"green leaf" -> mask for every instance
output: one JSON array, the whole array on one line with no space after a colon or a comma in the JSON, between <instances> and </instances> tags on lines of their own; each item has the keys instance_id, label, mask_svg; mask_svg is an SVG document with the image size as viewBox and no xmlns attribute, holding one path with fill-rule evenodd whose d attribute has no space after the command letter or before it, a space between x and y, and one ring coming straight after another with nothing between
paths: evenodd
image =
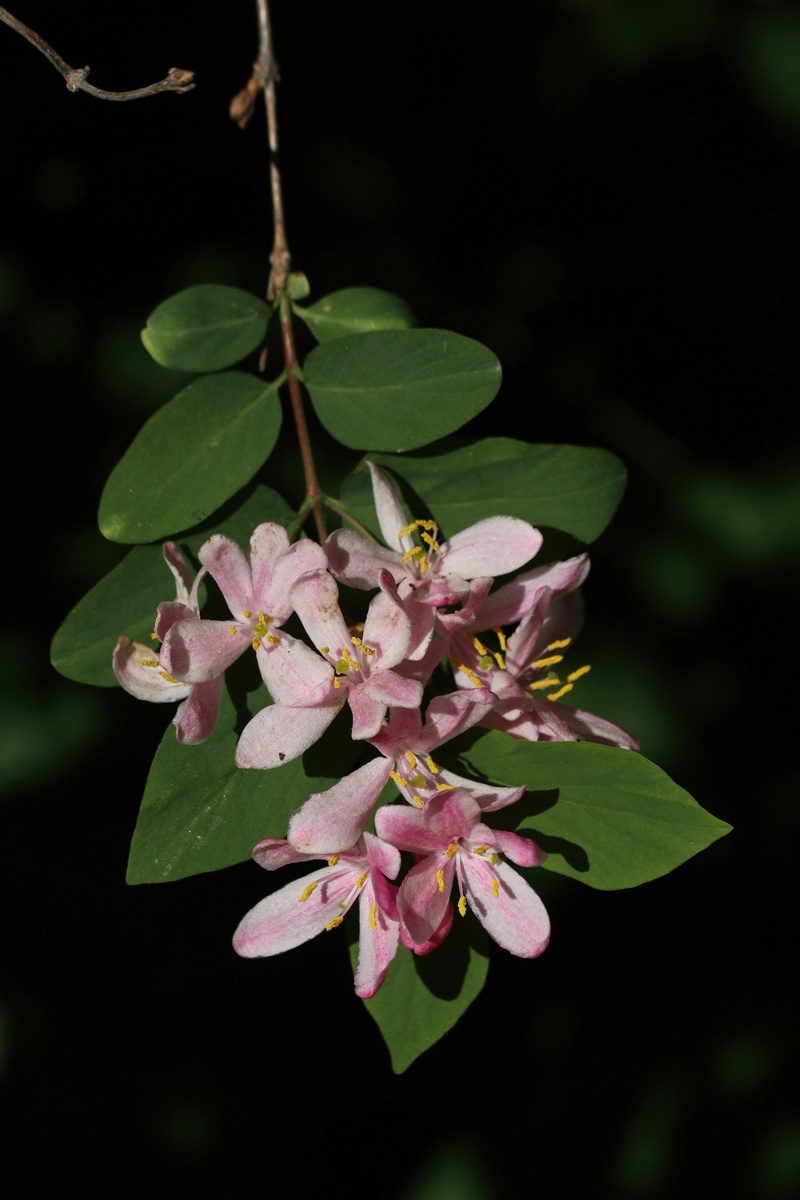
<instances>
[{"instance_id":1,"label":"green leaf","mask_svg":"<svg viewBox=\"0 0 800 1200\"><path fill-rule=\"evenodd\" d=\"M559 530L590 543L608 526L623 493L626 480L625 464L606 450L572 446L532 445L511 438L489 438L463 444L444 453L402 458L371 452L370 461L391 471L409 485L426 509L412 514L416 517L434 516L447 537L492 514L521 517L535 525ZM363 463L346 480L341 500L346 510L379 536L369 473Z\"/></svg>"},{"instance_id":2,"label":"green leaf","mask_svg":"<svg viewBox=\"0 0 800 1200\"><path fill-rule=\"evenodd\" d=\"M167 299L154 310L141 334L144 347L161 366L191 371L208 372L223 369L241 360L258 347L264 339L271 310L266 302L240 289L222 285L195 285Z\"/></svg>"},{"instance_id":3,"label":"green leaf","mask_svg":"<svg viewBox=\"0 0 800 1200\"><path fill-rule=\"evenodd\" d=\"M418 448L455 431L487 406L500 388L501 370L497 358L480 343L447 331L407 329L349 335L315 348L306 359L303 377L320 421L334 438L349 448L396 452Z\"/></svg>"},{"instance_id":4,"label":"green leaf","mask_svg":"<svg viewBox=\"0 0 800 1200\"><path fill-rule=\"evenodd\" d=\"M148 643L159 602L175 598L174 580L164 561L161 545L151 545L134 549L73 608L55 635L51 650L51 663L63 675L78 682L101 686L117 686L111 666L113 649L119 636L125 634L136 641ZM181 548L196 552L212 532L222 532L246 547L256 525L271 520L287 526L293 519L293 514L281 497L271 489L259 484L253 486L232 511L179 541Z\"/></svg>"},{"instance_id":5,"label":"green leaf","mask_svg":"<svg viewBox=\"0 0 800 1200\"><path fill-rule=\"evenodd\" d=\"M207 518L251 479L270 454L276 442L282 420L276 382L267 383L242 371L201 376L150 417L108 479L100 501L99 526L104 535L111 541L141 543L161 538L173 531L191 528Z\"/></svg>"},{"instance_id":6,"label":"green leaf","mask_svg":"<svg viewBox=\"0 0 800 1200\"><path fill-rule=\"evenodd\" d=\"M415 324L413 312L403 299L392 293L369 287L355 287L335 292L323 298L308 308L295 307L294 311L309 327L320 343L325 343L347 335L382 330L407 329Z\"/></svg>"},{"instance_id":7,"label":"green leaf","mask_svg":"<svg viewBox=\"0 0 800 1200\"><path fill-rule=\"evenodd\" d=\"M469 912L463 920L456 914L451 932L443 945L430 955L418 956L401 944L392 963L386 980L375 996L362 1002L378 1026L389 1050L394 1073L401 1074L423 1053L434 1045L452 1028L482 990L488 973L488 937ZM351 947L351 959L354 969L357 963L357 944Z\"/></svg>"},{"instance_id":8,"label":"green leaf","mask_svg":"<svg viewBox=\"0 0 800 1200\"><path fill-rule=\"evenodd\" d=\"M661 770L638 753L591 743L523 742L498 731L464 735L438 752L437 760L454 762L461 774L511 786L525 785L528 790L521 800L498 815L498 825L507 826L507 818L517 819L516 829L530 831L549 857L544 867L603 890L630 888L664 875L730 831L730 826L711 815Z\"/></svg>"},{"instance_id":9,"label":"green leaf","mask_svg":"<svg viewBox=\"0 0 800 1200\"><path fill-rule=\"evenodd\" d=\"M130 884L165 882L227 867L249 859L256 843L265 837L285 837L289 818L311 793L327 789L349 771L359 747L338 728L332 729L299 759L269 771L236 768L235 754L238 738L236 709L226 692L223 698L217 729L208 740L194 747L179 744L173 726L168 726L150 770L130 851L127 879Z\"/></svg>"}]
</instances>

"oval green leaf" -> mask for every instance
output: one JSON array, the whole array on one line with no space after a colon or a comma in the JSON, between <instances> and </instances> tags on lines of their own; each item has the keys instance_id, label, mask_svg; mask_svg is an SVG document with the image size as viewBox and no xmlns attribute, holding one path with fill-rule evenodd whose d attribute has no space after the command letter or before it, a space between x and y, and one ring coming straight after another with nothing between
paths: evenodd
<instances>
[{"instance_id":1,"label":"oval green leaf","mask_svg":"<svg viewBox=\"0 0 800 1200\"><path fill-rule=\"evenodd\" d=\"M240 361L259 346L265 337L271 309L266 302L240 289L222 285L196 285L188 288L162 302L151 314L141 334L143 345L161 366L190 371L205 372L221 370Z\"/></svg>"},{"instance_id":2,"label":"oval green leaf","mask_svg":"<svg viewBox=\"0 0 800 1200\"><path fill-rule=\"evenodd\" d=\"M470 912L463 920L456 913L452 930L445 942L435 953L420 957L401 944L391 965L386 980L375 996L363 1002L379 1029L390 1052L393 1071L398 1074L403 1072L423 1053L434 1045L450 1030L480 993L485 983L488 971L488 937ZM357 964L357 943L351 947L351 959L354 970Z\"/></svg>"},{"instance_id":3,"label":"oval green leaf","mask_svg":"<svg viewBox=\"0 0 800 1200\"><path fill-rule=\"evenodd\" d=\"M164 561L161 545L136 547L73 608L55 635L51 649L51 663L61 674L74 681L97 686L117 686L111 666L113 648L122 633L146 645L152 632L157 605L162 601L175 599L174 579ZM218 521L206 523L205 527L180 540L180 546L195 553L212 532L223 532L246 547L258 523L271 520L287 526L294 518L284 499L271 489L259 484L252 487L235 508Z\"/></svg>"},{"instance_id":4,"label":"oval green leaf","mask_svg":"<svg viewBox=\"0 0 800 1200\"><path fill-rule=\"evenodd\" d=\"M711 815L655 765L637 753L591 743L523 742L497 730L459 738L436 756L443 761L452 760L462 774L512 786L525 785L528 790L521 800L489 822L507 828L509 820L516 821L515 829L529 831L549 856L544 867L606 891L633 887L666 874L731 830L730 826Z\"/></svg>"},{"instance_id":5,"label":"oval green leaf","mask_svg":"<svg viewBox=\"0 0 800 1200\"><path fill-rule=\"evenodd\" d=\"M418 448L455 431L485 408L498 393L502 368L492 352L476 341L446 331L409 329L366 333L339 338L313 350L305 361L304 380L320 421L334 438L349 448L396 452Z\"/></svg>"},{"instance_id":6,"label":"oval green leaf","mask_svg":"<svg viewBox=\"0 0 800 1200\"><path fill-rule=\"evenodd\" d=\"M165 405L148 420L110 476L100 500L99 527L108 540L127 543L145 543L199 524L248 482L272 452L282 421L276 382L267 384L251 374L227 372L198 378Z\"/></svg>"},{"instance_id":7,"label":"oval green leaf","mask_svg":"<svg viewBox=\"0 0 800 1200\"><path fill-rule=\"evenodd\" d=\"M404 458L372 453L368 458L406 482L427 510L412 514L416 517L434 516L447 537L492 514L516 516L533 524L563 531L587 543L595 539L607 527L625 490L626 468L618 458L606 450L573 446L533 445L510 438L489 438L464 444L440 454ZM369 473L363 462L355 473L346 478L341 500L347 511L379 537Z\"/></svg>"},{"instance_id":8,"label":"oval green leaf","mask_svg":"<svg viewBox=\"0 0 800 1200\"><path fill-rule=\"evenodd\" d=\"M227 867L248 860L256 843L266 837L285 837L290 816L313 792L325 790L349 772L358 750L357 744L342 734L341 728L331 729L304 756L270 771L239 769L235 764L237 713L227 691L223 696L218 725L211 737L196 747L179 744L172 726L168 726L151 767L129 855L127 882L132 884L165 882ZM272 887L265 875L265 894ZM266 697L265 689L257 694Z\"/></svg>"},{"instance_id":9,"label":"oval green leaf","mask_svg":"<svg viewBox=\"0 0 800 1200\"><path fill-rule=\"evenodd\" d=\"M294 311L309 327L319 342L324 343L352 334L383 330L410 329L415 323L414 315L409 305L396 294L369 287L356 287L341 290L323 298L308 308L295 307Z\"/></svg>"}]
</instances>

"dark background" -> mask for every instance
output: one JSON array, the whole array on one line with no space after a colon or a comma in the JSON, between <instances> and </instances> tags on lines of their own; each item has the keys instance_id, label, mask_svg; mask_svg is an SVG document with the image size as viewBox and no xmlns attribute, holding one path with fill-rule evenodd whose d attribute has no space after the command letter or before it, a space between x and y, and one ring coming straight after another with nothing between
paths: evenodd
<instances>
[{"instance_id":1,"label":"dark background","mask_svg":"<svg viewBox=\"0 0 800 1200\"><path fill-rule=\"evenodd\" d=\"M800 825L793 725L800 506L797 429L800 169L800 18L783 4L702 0L535 0L531 3L274 3L282 151L290 244L317 297L339 287L365 283L400 292L426 323L482 339L504 363L503 392L477 425L483 433L606 446L626 459L632 479L618 518L594 548L582 653L594 665L579 702L633 730L646 753L736 831L695 860L640 890L604 895L546 873L540 884L555 924L552 947L534 964L496 954L485 991L451 1034L398 1079L371 1020L352 995L348 964L333 938L268 962L240 962L230 950L231 930L266 889L253 864L163 887L125 887L126 850L164 713L116 692L96 692L53 676L47 644L66 612L119 556L97 533L94 514L105 477L147 415L176 390L175 378L149 361L137 333L159 300L192 282L227 282L263 293L271 235L262 113L241 133L227 118L228 101L245 82L256 51L255 5L182 0L54 5L19 0L13 10L101 87L134 88L179 65L196 71L196 91L116 105L71 93L41 55L0 24L1 161L0 332L7 547L0 736L5 947L0 999L0 1071L11 1102L5 1131L33 1180L46 1153L62 1173L107 1187L184 1185L201 1195L342 1192L423 1200L557 1192L646 1197L709 1191L771 1199L800 1191L800 1106L797 1095L795 839Z\"/></svg>"}]
</instances>

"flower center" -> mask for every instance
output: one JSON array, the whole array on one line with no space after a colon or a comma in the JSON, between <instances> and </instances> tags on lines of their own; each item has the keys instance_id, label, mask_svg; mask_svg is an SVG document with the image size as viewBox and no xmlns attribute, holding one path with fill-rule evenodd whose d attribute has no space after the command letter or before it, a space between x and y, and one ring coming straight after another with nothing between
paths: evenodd
<instances>
[{"instance_id":1,"label":"flower center","mask_svg":"<svg viewBox=\"0 0 800 1200\"><path fill-rule=\"evenodd\" d=\"M436 555L440 549L440 545L437 540L438 534L438 524L434 521L429 519L415 521L398 532L398 538L401 542L404 537L412 535L416 531L422 544L415 544L403 554L402 561L417 578L423 578L433 567Z\"/></svg>"}]
</instances>

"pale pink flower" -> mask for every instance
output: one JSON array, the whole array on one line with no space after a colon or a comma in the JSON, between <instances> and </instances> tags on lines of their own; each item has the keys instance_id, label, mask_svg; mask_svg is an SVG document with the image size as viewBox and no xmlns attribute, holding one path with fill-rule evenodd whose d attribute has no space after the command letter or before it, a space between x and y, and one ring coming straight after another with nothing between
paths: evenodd
<instances>
[{"instance_id":1,"label":"pale pink flower","mask_svg":"<svg viewBox=\"0 0 800 1200\"><path fill-rule=\"evenodd\" d=\"M371 601L361 637L351 633L339 607L337 584L327 570L315 570L299 578L292 591L292 604L317 650L295 641L288 654L267 659L265 681L276 703L261 710L245 727L237 748L236 762L240 767L271 768L296 758L318 739L347 702L350 706L353 720L352 737L358 741L377 735L388 708L419 708L424 688L421 681L407 678L392 669L405 660L411 635L411 624L390 574L383 572L380 579L381 590Z\"/></svg>"},{"instance_id":2,"label":"pale pink flower","mask_svg":"<svg viewBox=\"0 0 800 1200\"><path fill-rule=\"evenodd\" d=\"M112 664L115 675L121 686L136 698L158 703L182 701L173 720L178 741L185 744L199 744L211 734L218 716L223 686L222 676L195 684L179 681L164 668L155 649L121 636L113 652ZM164 639L175 622L199 621L198 589L206 570L201 570L192 584L190 569L173 542L165 542L163 549L164 558L174 577L176 586L176 599L159 605L155 622L154 639Z\"/></svg>"},{"instance_id":3,"label":"pale pink flower","mask_svg":"<svg viewBox=\"0 0 800 1200\"><path fill-rule=\"evenodd\" d=\"M338 927L351 906L358 900L360 920L359 959L354 981L356 994L363 998L373 996L383 983L398 946L399 930L396 902L397 888L388 881L396 877L400 868L400 852L368 832L346 852L330 855L309 855L298 852L285 839L267 839L256 846L252 856L264 869L273 870L286 864L328 858L327 865L269 895L244 916L234 935L233 946L237 953L248 958L273 956L300 945L323 931Z\"/></svg>"},{"instance_id":4,"label":"pale pink flower","mask_svg":"<svg viewBox=\"0 0 800 1200\"><path fill-rule=\"evenodd\" d=\"M483 823L480 805L461 788L434 798L422 811L405 805L381 806L375 816L377 835L398 848L420 857L402 881L397 899L400 921L413 942L423 947L435 937L445 919L453 883L457 882L459 914L464 917L468 905L493 939L517 957L532 958L541 954L549 942L550 922L544 905L526 881L503 860L503 856L523 867L539 866L546 856L533 841L514 833L493 829Z\"/></svg>"}]
</instances>

